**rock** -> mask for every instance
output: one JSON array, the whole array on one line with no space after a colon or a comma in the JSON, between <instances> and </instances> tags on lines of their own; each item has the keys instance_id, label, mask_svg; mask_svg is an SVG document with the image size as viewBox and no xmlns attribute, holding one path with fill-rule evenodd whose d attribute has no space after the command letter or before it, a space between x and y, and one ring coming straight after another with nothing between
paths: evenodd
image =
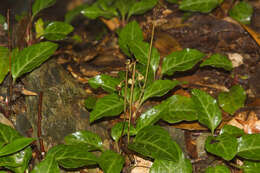
<instances>
[{"instance_id":1,"label":"rock","mask_svg":"<svg viewBox=\"0 0 260 173\"><path fill-rule=\"evenodd\" d=\"M89 112L84 109L84 98L86 98L86 94L79 84L75 82L75 79L70 76L61 66L56 63L54 59L49 61L44 64L39 68L30 73L24 80L25 88L31 91L38 93L43 92L42 109L42 119L41 123L42 133L42 138L44 142L45 148L48 149L53 146L57 144L62 143L64 137L69 134L79 130L88 130L98 134L102 139L109 139L109 135L106 128L106 122L90 125L89 122ZM39 96L28 96L26 98L27 110L26 117L32 125L33 131L33 137L37 137L37 124L38 106ZM19 124L19 120L17 123Z\"/></svg>"}]
</instances>

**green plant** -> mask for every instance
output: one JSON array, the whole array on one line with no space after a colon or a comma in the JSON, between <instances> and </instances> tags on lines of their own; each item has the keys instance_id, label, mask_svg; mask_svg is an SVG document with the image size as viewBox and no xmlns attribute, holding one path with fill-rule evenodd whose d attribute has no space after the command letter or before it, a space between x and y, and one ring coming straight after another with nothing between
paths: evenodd
<instances>
[{"instance_id":1,"label":"green plant","mask_svg":"<svg viewBox=\"0 0 260 173\"><path fill-rule=\"evenodd\" d=\"M21 50L16 49L10 50L6 47L0 47L1 52L0 53L0 82L1 84L5 77L10 71L14 82L21 76L31 71L41 65L45 61L52 56L58 47L58 44L51 42L47 41L39 42L41 43L32 44L32 42L36 42L36 39L42 39L44 38L48 40L55 41L61 40L65 38L73 29L73 27L67 23L55 21L51 22L44 28L44 23L42 19L38 19L35 24L36 37L35 39L31 33L31 24L37 16L40 11L52 5L57 1L51 0L46 1L42 0L36 0L32 7L32 16L29 23L27 27L28 32L27 35L27 39L28 47ZM3 16L0 21L4 20Z\"/></svg>"},{"instance_id":2,"label":"green plant","mask_svg":"<svg viewBox=\"0 0 260 173\"><path fill-rule=\"evenodd\" d=\"M100 99L88 98L85 103L87 109L92 109L89 120L93 123L105 117L117 116L123 113L125 118L111 129L111 136L119 146L120 140L127 134L126 145L129 149L153 160L153 165L150 170L151 173L166 172L179 172L188 173L192 172L191 162L184 155L177 143L173 141L167 131L155 124L160 120L173 124L183 121L197 121L208 128L213 134L206 139L205 150L228 161L240 156L244 161L244 166L232 165L244 170L246 173L258 170L260 157L260 134L245 134L241 129L226 124L217 134L216 129L222 120L220 107L226 112L232 115L240 108L244 106L246 95L243 88L239 85L233 86L229 92L220 93L217 100L204 91L197 89L191 89L191 98L179 95L173 95L147 110L144 105L147 101L155 97L162 97L177 86L183 86L181 81L167 79L177 72L183 72L193 69L201 61L200 67L209 66L216 68L222 68L228 71L232 71L232 64L226 56L219 54L214 54L204 60L205 54L195 49L186 49L172 53L164 58L161 66L159 65L160 55L156 48L152 47L153 35L150 44L144 41L142 31L137 22L132 21L118 32L120 49L132 60L128 64L124 75L119 75L117 78L102 74L90 79L88 84L95 89L100 87L109 94ZM88 166L98 165L105 173L120 173L124 164L124 157L118 153L110 150L106 150L100 137L92 132L84 131L78 131L65 137L65 144L57 145L50 149L43 160L33 168L32 173L53 173L60 172L59 166L68 169L73 169ZM23 137L10 127L0 124L0 165L17 173L22 173L27 169L32 153L29 144L36 139ZM57 44L50 42L43 42L28 47L20 51L14 49L11 54L12 60L11 71L14 81L22 75L34 69L50 57L57 48ZM49 23L45 28L42 20L38 19L35 25L36 35L38 39L43 37L50 40L61 40L70 32L71 26L57 22ZM121 0L111 3L103 0L95 3L91 8L96 9L96 16L104 15L108 17L119 14L114 8L118 8L123 19L137 13L131 12L131 8L125 7ZM201 5L200 12L209 12L223 1L208 0L212 6L205 9L201 1L182 0L180 4L180 10L198 11L197 7ZM0 79L5 77L8 72L9 56L9 49L0 46L1 67ZM34 2L32 21L39 11L56 2L52 0L38 0ZM207 168L206 173L217 172L231 172L225 165ZM146 1L126 1L138 4ZM98 156L91 152L98 151L102 154ZM142 14L147 10L142 3L144 10L140 10ZM175 3L175 0L167 0ZM72 20L68 16L68 21ZM42 52L38 50L46 50Z\"/></svg>"},{"instance_id":3,"label":"green plant","mask_svg":"<svg viewBox=\"0 0 260 173\"><path fill-rule=\"evenodd\" d=\"M91 19L96 19L96 18L101 16L109 19L109 18L121 16L121 19L124 24L126 22L124 21L129 21L130 17L134 15L138 15L142 14L151 9L157 4L157 0L143 0L139 1L135 0L98 0L90 6L84 8L81 12L82 14Z\"/></svg>"}]
</instances>

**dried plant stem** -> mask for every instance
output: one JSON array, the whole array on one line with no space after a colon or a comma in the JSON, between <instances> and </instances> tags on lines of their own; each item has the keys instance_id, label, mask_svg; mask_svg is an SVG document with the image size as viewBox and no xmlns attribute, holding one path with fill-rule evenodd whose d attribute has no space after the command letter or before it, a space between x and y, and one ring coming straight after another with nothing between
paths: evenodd
<instances>
[{"instance_id":1,"label":"dried plant stem","mask_svg":"<svg viewBox=\"0 0 260 173\"><path fill-rule=\"evenodd\" d=\"M133 100L133 96L134 90L135 80L136 66L136 62L133 63L132 78L131 89L130 94L129 113L128 128L128 136L127 134L128 138L128 144L130 140L130 128L132 117Z\"/></svg>"},{"instance_id":2,"label":"dried plant stem","mask_svg":"<svg viewBox=\"0 0 260 173\"><path fill-rule=\"evenodd\" d=\"M38 115L37 130L37 136L39 141L40 149L40 154L41 152L40 158L42 159L43 154L45 154L45 151L42 138L41 136L42 136L41 128L42 114L41 115L42 111L42 104L43 96L43 92L40 92L39 95L38 111Z\"/></svg>"},{"instance_id":3,"label":"dried plant stem","mask_svg":"<svg viewBox=\"0 0 260 173\"><path fill-rule=\"evenodd\" d=\"M152 33L151 37L149 50L148 55L147 65L146 70L144 81L144 83L142 87L140 95L138 101L138 105L136 110L134 114L134 116L139 109L142 103L141 104L141 100L143 96L144 92L147 82L147 81L149 70L151 58L152 48L154 36L155 25L153 22L152 29Z\"/></svg>"}]
</instances>

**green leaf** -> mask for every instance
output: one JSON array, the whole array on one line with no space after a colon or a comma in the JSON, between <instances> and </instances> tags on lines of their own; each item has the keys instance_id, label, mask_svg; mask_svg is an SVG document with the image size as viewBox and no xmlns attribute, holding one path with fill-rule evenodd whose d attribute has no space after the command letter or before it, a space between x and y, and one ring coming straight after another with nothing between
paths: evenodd
<instances>
[{"instance_id":1,"label":"green leaf","mask_svg":"<svg viewBox=\"0 0 260 173\"><path fill-rule=\"evenodd\" d=\"M42 19L43 18L39 18L35 23L36 38L40 38L44 33L44 23Z\"/></svg>"},{"instance_id":2,"label":"green leaf","mask_svg":"<svg viewBox=\"0 0 260 173\"><path fill-rule=\"evenodd\" d=\"M243 130L237 127L230 125L225 124L223 128L221 129L220 134L220 135L225 134L227 134L235 137L239 137L245 134Z\"/></svg>"},{"instance_id":3,"label":"green leaf","mask_svg":"<svg viewBox=\"0 0 260 173\"><path fill-rule=\"evenodd\" d=\"M231 71L233 67L232 68L232 63L227 57L227 56L219 54L213 54L210 58L205 60L204 62L200 64L200 67L209 66L215 67L218 68L223 68L228 71Z\"/></svg>"},{"instance_id":4,"label":"green leaf","mask_svg":"<svg viewBox=\"0 0 260 173\"><path fill-rule=\"evenodd\" d=\"M120 48L126 55L130 56L128 45L131 41L142 41L143 39L143 34L141 29L139 25L136 21L131 21L133 22L129 22L124 28L119 31L119 38L118 43L120 47Z\"/></svg>"},{"instance_id":5,"label":"green leaf","mask_svg":"<svg viewBox=\"0 0 260 173\"><path fill-rule=\"evenodd\" d=\"M239 22L240 22L244 24L250 24L251 17L253 13L253 7L248 3L244 1L237 3L229 12L229 16L238 21Z\"/></svg>"},{"instance_id":6,"label":"green leaf","mask_svg":"<svg viewBox=\"0 0 260 173\"><path fill-rule=\"evenodd\" d=\"M0 157L0 166L11 168L19 167L23 168L27 167L30 160L32 156L32 152L31 147L27 147L27 148L18 152L17 153L2 157Z\"/></svg>"},{"instance_id":7,"label":"green leaf","mask_svg":"<svg viewBox=\"0 0 260 173\"><path fill-rule=\"evenodd\" d=\"M227 134L223 134L216 137L210 136L209 135L205 143L205 147L207 151L220 157L221 157L226 160L229 161L234 158L237 153L238 143L237 144L237 139L233 136Z\"/></svg>"},{"instance_id":8,"label":"green leaf","mask_svg":"<svg viewBox=\"0 0 260 173\"><path fill-rule=\"evenodd\" d=\"M96 103L97 99L97 98L92 96L88 96L85 100L85 107L88 109L93 109Z\"/></svg>"},{"instance_id":9,"label":"green leaf","mask_svg":"<svg viewBox=\"0 0 260 173\"><path fill-rule=\"evenodd\" d=\"M3 156L15 153L16 152L21 150L30 144L34 141L36 140L33 138L19 137L21 138L18 138L14 140L10 143L9 143L0 149L0 156Z\"/></svg>"},{"instance_id":10,"label":"green leaf","mask_svg":"<svg viewBox=\"0 0 260 173\"><path fill-rule=\"evenodd\" d=\"M193 89L192 92L192 98L195 104L196 108L198 112L198 119L200 123L208 127L211 131L213 133L215 128L218 126L221 121L222 118L221 111L219 108L215 99L205 92L198 89Z\"/></svg>"},{"instance_id":11,"label":"green leaf","mask_svg":"<svg viewBox=\"0 0 260 173\"><path fill-rule=\"evenodd\" d=\"M166 160L177 162L181 159L182 155L182 152L180 148L176 142L172 140L169 134L166 130L159 126L147 126L139 131L136 136L133 143L132 143L128 145L129 149L136 151L138 153L155 159Z\"/></svg>"},{"instance_id":12,"label":"green leaf","mask_svg":"<svg viewBox=\"0 0 260 173\"><path fill-rule=\"evenodd\" d=\"M44 30L43 36L47 39L53 41L57 41L65 39L68 34L72 32L74 28L69 24L64 22L54 21L49 23Z\"/></svg>"},{"instance_id":13,"label":"green leaf","mask_svg":"<svg viewBox=\"0 0 260 173\"><path fill-rule=\"evenodd\" d=\"M112 17L117 16L118 14L115 7L105 5L105 3L102 4L102 6L98 0L97 2L96 2L92 5L83 9L81 12L81 13L90 19L96 19L98 17L102 16L108 19Z\"/></svg>"},{"instance_id":14,"label":"green leaf","mask_svg":"<svg viewBox=\"0 0 260 173\"><path fill-rule=\"evenodd\" d=\"M159 97L165 95L167 92L175 87L180 84L180 82L176 80L173 81L169 80L157 80L145 89L143 97L141 101L141 104L149 98L154 97Z\"/></svg>"},{"instance_id":15,"label":"green leaf","mask_svg":"<svg viewBox=\"0 0 260 173\"><path fill-rule=\"evenodd\" d=\"M81 14L81 11L89 6L87 3L83 3L85 4L80 5L66 13L64 22L69 23L71 23L74 18L78 15Z\"/></svg>"},{"instance_id":16,"label":"green leaf","mask_svg":"<svg viewBox=\"0 0 260 173\"><path fill-rule=\"evenodd\" d=\"M9 71L9 53L8 48L0 46L0 84L2 83L5 77Z\"/></svg>"},{"instance_id":17,"label":"green leaf","mask_svg":"<svg viewBox=\"0 0 260 173\"><path fill-rule=\"evenodd\" d=\"M243 162L242 169L243 167L243 172L246 173L258 173L260 169L260 162L258 161L252 161L244 160Z\"/></svg>"},{"instance_id":18,"label":"green leaf","mask_svg":"<svg viewBox=\"0 0 260 173\"><path fill-rule=\"evenodd\" d=\"M246 134L248 135L244 135L238 139L238 156L239 156L246 159L255 160L260 160L260 134Z\"/></svg>"},{"instance_id":19,"label":"green leaf","mask_svg":"<svg viewBox=\"0 0 260 173\"><path fill-rule=\"evenodd\" d=\"M0 25L4 25L6 22L6 18L2 15L0 13Z\"/></svg>"},{"instance_id":20,"label":"green leaf","mask_svg":"<svg viewBox=\"0 0 260 173\"><path fill-rule=\"evenodd\" d=\"M232 115L240 108L244 107L244 105L246 98L246 93L243 88L239 85L235 85L234 87L233 85L229 92L223 92L219 93L218 98L218 102L220 107L226 112Z\"/></svg>"},{"instance_id":21,"label":"green leaf","mask_svg":"<svg viewBox=\"0 0 260 173\"><path fill-rule=\"evenodd\" d=\"M123 167L124 162L125 162L123 157L121 155L110 150L106 150L108 151L103 152L98 161L99 164L102 169L105 173L120 173Z\"/></svg>"},{"instance_id":22,"label":"green leaf","mask_svg":"<svg viewBox=\"0 0 260 173\"><path fill-rule=\"evenodd\" d=\"M143 113L142 113L140 117L139 116L137 120L136 127L137 131L139 131L145 127L148 126L155 124L162 116L162 114L168 107L166 106L168 106L166 101L164 101L164 102L149 109Z\"/></svg>"},{"instance_id":23,"label":"green leaf","mask_svg":"<svg viewBox=\"0 0 260 173\"><path fill-rule=\"evenodd\" d=\"M97 157L93 154L89 152L81 145L61 145L63 144L56 146L57 151L58 150L55 155L55 159L58 163L61 166L68 169L78 168L80 167L92 165L96 165L97 163Z\"/></svg>"},{"instance_id":24,"label":"green leaf","mask_svg":"<svg viewBox=\"0 0 260 173\"><path fill-rule=\"evenodd\" d=\"M127 18L128 19L133 15L137 15L142 14L153 8L157 3L157 0L142 0L138 2L137 2L130 7Z\"/></svg>"},{"instance_id":25,"label":"green leaf","mask_svg":"<svg viewBox=\"0 0 260 173\"><path fill-rule=\"evenodd\" d=\"M173 161L165 160L156 159L152 165L152 166L149 173L162 173L160 172L167 173L192 173L192 166L189 160L184 158L184 155L177 163Z\"/></svg>"},{"instance_id":26,"label":"green leaf","mask_svg":"<svg viewBox=\"0 0 260 173\"><path fill-rule=\"evenodd\" d=\"M144 80L146 73L146 65L142 65L144 64L137 63L136 66L138 77L139 79L140 77L140 82L144 82ZM154 82L155 78L155 74L153 72L151 68L149 68L147 78L147 85L145 86L148 86L152 84Z\"/></svg>"},{"instance_id":27,"label":"green leaf","mask_svg":"<svg viewBox=\"0 0 260 173\"><path fill-rule=\"evenodd\" d=\"M116 8L118 9L123 19L124 19L129 10L129 7L130 9L133 5L134 4L136 3L136 0L117 0L115 3Z\"/></svg>"},{"instance_id":28,"label":"green leaf","mask_svg":"<svg viewBox=\"0 0 260 173\"><path fill-rule=\"evenodd\" d=\"M35 0L32 7L32 11L33 15L32 17L34 18L40 11L53 5L56 3L56 0Z\"/></svg>"},{"instance_id":29,"label":"green leaf","mask_svg":"<svg viewBox=\"0 0 260 173\"><path fill-rule=\"evenodd\" d=\"M25 48L22 50L13 58L11 72L12 72L12 76L14 80L14 81L19 77L24 74L31 71L42 64L45 61L54 53L58 46L57 44L50 42L40 42L42 43L35 44L26 48Z\"/></svg>"},{"instance_id":30,"label":"green leaf","mask_svg":"<svg viewBox=\"0 0 260 173\"><path fill-rule=\"evenodd\" d=\"M123 136L127 134L128 132L128 123L126 122L120 122L118 123L112 127L111 132L111 137L112 137L114 141L118 142L121 136ZM137 131L136 130L132 124L130 124L130 127L129 132L130 136L132 136L136 135ZM122 132L123 130L123 134Z\"/></svg>"},{"instance_id":31,"label":"green leaf","mask_svg":"<svg viewBox=\"0 0 260 173\"><path fill-rule=\"evenodd\" d=\"M96 134L92 132L88 131L78 131L76 132L75 132L66 136L64 139L66 144L71 145L75 145L84 144L86 147L88 152L89 151L94 150L101 149L103 144L102 143L102 139Z\"/></svg>"},{"instance_id":32,"label":"green leaf","mask_svg":"<svg viewBox=\"0 0 260 173\"><path fill-rule=\"evenodd\" d=\"M24 173L27 168L32 157L32 152L31 147L27 147L26 149L22 150L19 152L8 156L2 157L0 159L0 163L3 163L3 161L7 161L8 162L12 164L10 165L6 164L5 167L6 168L16 173ZM16 164L20 164L20 166L13 166L11 165L15 163Z\"/></svg>"},{"instance_id":33,"label":"green leaf","mask_svg":"<svg viewBox=\"0 0 260 173\"><path fill-rule=\"evenodd\" d=\"M190 49L188 48L181 51L174 52L164 58L162 66L162 74L173 75L174 72L179 71L185 71L190 69L200 61L205 55L199 51L195 49Z\"/></svg>"},{"instance_id":34,"label":"green leaf","mask_svg":"<svg viewBox=\"0 0 260 173\"><path fill-rule=\"evenodd\" d=\"M31 173L60 173L60 169L59 168L58 163L55 159L54 157L46 157L46 158L35 166Z\"/></svg>"},{"instance_id":35,"label":"green leaf","mask_svg":"<svg viewBox=\"0 0 260 173\"><path fill-rule=\"evenodd\" d=\"M90 114L90 122L92 122L99 119L103 117L107 117L119 115L123 110L124 108L124 101L115 94L111 94L111 95L104 96L104 97L98 100L93 110Z\"/></svg>"},{"instance_id":36,"label":"green leaf","mask_svg":"<svg viewBox=\"0 0 260 173\"><path fill-rule=\"evenodd\" d=\"M226 166L222 165L218 165L214 167L209 167L206 169L206 173L230 173L230 171Z\"/></svg>"},{"instance_id":37,"label":"green leaf","mask_svg":"<svg viewBox=\"0 0 260 173\"><path fill-rule=\"evenodd\" d=\"M138 62L139 62L144 65L147 65L148 61L150 45L148 43L138 40L140 41L130 41L129 44L128 44L131 51L134 55ZM154 74L155 74L157 69L159 65L160 57L160 55L156 48L153 47L151 52L150 59L150 66Z\"/></svg>"},{"instance_id":38,"label":"green leaf","mask_svg":"<svg viewBox=\"0 0 260 173\"><path fill-rule=\"evenodd\" d=\"M167 99L167 109L165 109L165 110L162 117L163 120L168 122L169 123L175 123L183 121L193 121L198 119L198 115L195 104L194 103L192 99L184 96L176 95L174 95Z\"/></svg>"},{"instance_id":39,"label":"green leaf","mask_svg":"<svg viewBox=\"0 0 260 173\"><path fill-rule=\"evenodd\" d=\"M138 100L141 92L139 87L135 86L137 87L134 87L133 92L133 100L132 101L134 102ZM126 92L127 101L130 102L131 93L131 89L129 88L127 88L127 94ZM121 92L122 97L126 96L125 95L125 89L126 88L122 87Z\"/></svg>"},{"instance_id":40,"label":"green leaf","mask_svg":"<svg viewBox=\"0 0 260 173\"><path fill-rule=\"evenodd\" d=\"M0 142L2 145L1 144L1 148L3 144L7 144L13 142L14 140L22 137L17 131L9 126L8 126L4 124L0 123Z\"/></svg>"},{"instance_id":41,"label":"green leaf","mask_svg":"<svg viewBox=\"0 0 260 173\"><path fill-rule=\"evenodd\" d=\"M179 7L181 10L195 12L209 13L210 12L224 1L222 0L182 0Z\"/></svg>"},{"instance_id":42,"label":"green leaf","mask_svg":"<svg viewBox=\"0 0 260 173\"><path fill-rule=\"evenodd\" d=\"M166 0L167 2L172 3L177 3L179 1L177 0Z\"/></svg>"},{"instance_id":43,"label":"green leaf","mask_svg":"<svg viewBox=\"0 0 260 173\"><path fill-rule=\"evenodd\" d=\"M100 87L106 91L110 93L117 91L117 87L120 83L120 80L116 78L114 78L108 75L100 74L102 75L98 75L90 79L89 79L88 83L92 88L97 89L99 87Z\"/></svg>"}]
</instances>

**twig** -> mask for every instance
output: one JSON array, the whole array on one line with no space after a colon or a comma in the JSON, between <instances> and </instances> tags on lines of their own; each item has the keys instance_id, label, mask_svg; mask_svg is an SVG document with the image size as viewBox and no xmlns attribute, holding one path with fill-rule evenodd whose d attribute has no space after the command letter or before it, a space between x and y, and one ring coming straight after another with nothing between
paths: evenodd
<instances>
[{"instance_id":1,"label":"twig","mask_svg":"<svg viewBox=\"0 0 260 173\"><path fill-rule=\"evenodd\" d=\"M12 56L11 58L12 43L10 33L10 10L9 8L7 12L7 16L8 32L8 46L9 62L9 70L11 73ZM11 75L10 74L9 83L9 99L7 96L7 106L8 108L6 116L8 118L10 116L11 108L11 103L13 92L13 83Z\"/></svg>"},{"instance_id":2,"label":"twig","mask_svg":"<svg viewBox=\"0 0 260 173\"><path fill-rule=\"evenodd\" d=\"M42 90L39 94L38 110L38 115L37 130L37 136L39 141L41 156L44 155L45 151L42 138L41 137L42 133L41 132L41 127L42 113L41 115L42 109L42 103L43 97L43 93Z\"/></svg>"},{"instance_id":3,"label":"twig","mask_svg":"<svg viewBox=\"0 0 260 173\"><path fill-rule=\"evenodd\" d=\"M132 116L132 110L133 96L134 90L135 80L136 66L136 62L133 63L132 78L131 88L130 95L129 112L130 115L128 123L128 143L129 145L130 137L130 128Z\"/></svg>"}]
</instances>

